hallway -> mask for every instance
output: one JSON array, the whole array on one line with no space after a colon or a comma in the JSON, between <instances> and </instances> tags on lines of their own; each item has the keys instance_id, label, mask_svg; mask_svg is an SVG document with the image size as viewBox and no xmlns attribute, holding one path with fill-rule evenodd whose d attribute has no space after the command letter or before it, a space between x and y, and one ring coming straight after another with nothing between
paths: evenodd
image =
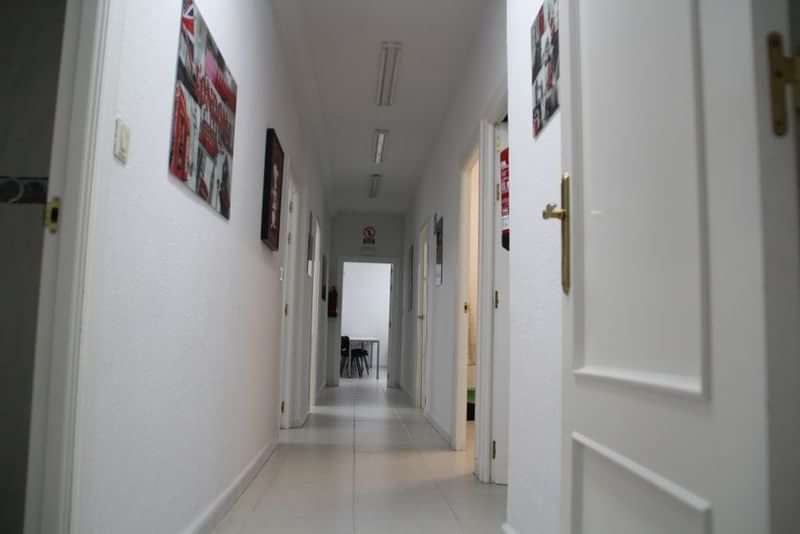
<instances>
[{"instance_id":1,"label":"hallway","mask_svg":"<svg viewBox=\"0 0 800 534\"><path fill-rule=\"evenodd\" d=\"M472 449L454 453L401 390L386 389L384 383L371 380L343 380L339 388L326 389L304 428L282 431L279 446L248 489L216 530L217 534L291 533L322 532L330 533L385 534L402 533L471 534L498 532L505 515L506 487L479 484L472 474Z\"/></svg>"}]
</instances>

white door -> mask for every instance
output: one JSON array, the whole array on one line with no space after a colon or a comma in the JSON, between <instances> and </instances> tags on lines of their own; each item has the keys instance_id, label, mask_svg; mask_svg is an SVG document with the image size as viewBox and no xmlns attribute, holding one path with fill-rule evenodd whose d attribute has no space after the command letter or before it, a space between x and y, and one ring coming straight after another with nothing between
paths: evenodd
<instances>
[{"instance_id":1,"label":"white door","mask_svg":"<svg viewBox=\"0 0 800 534\"><path fill-rule=\"evenodd\" d=\"M769 449L767 425L767 341L764 264L767 217L762 218L761 180L784 178L763 176L761 149L774 138L762 113L766 81L754 75L766 70L766 26L786 24L786 3L743 0L603 1L562 0L560 26L564 171L571 173L572 289L563 299L564 339L562 477L562 532L580 534L760 534L769 532ZM794 271L785 280L796 290ZM796 256L796 240L787 254ZM774 534L789 532L774 526ZM783 156L791 144L784 140Z\"/></svg>"},{"instance_id":2,"label":"white door","mask_svg":"<svg viewBox=\"0 0 800 534\"><path fill-rule=\"evenodd\" d=\"M495 126L495 146L494 177L495 185L501 193L495 200L494 235L494 284L495 292L492 349L493 353L492 364L492 450L491 481L498 484L508 484L508 449L509 403L510 307L510 286L509 282L510 274L509 256L510 250L504 247L503 232L505 228L502 210L503 200L501 175L504 171L503 154L508 155L508 125L504 123ZM510 168L506 166L504 172L509 172Z\"/></svg>"},{"instance_id":3,"label":"white door","mask_svg":"<svg viewBox=\"0 0 800 534\"><path fill-rule=\"evenodd\" d=\"M299 198L291 173L291 168L287 164L285 197L288 201L284 224L286 229L280 237L280 245L283 250L282 290L283 296L283 305L281 349L281 428L289 428L290 424L289 404L292 392L291 355L294 349L294 316L295 280L298 268L296 260L297 256L297 238Z\"/></svg>"},{"instance_id":4,"label":"white door","mask_svg":"<svg viewBox=\"0 0 800 534\"><path fill-rule=\"evenodd\" d=\"M416 331L417 349L417 390L418 396L417 403L420 408L427 412L427 360L426 356L427 340L428 287L429 281L429 243L428 236L429 228L427 224L421 228L418 238L418 248L419 252L417 263L418 282L417 291L417 327Z\"/></svg>"}]
</instances>

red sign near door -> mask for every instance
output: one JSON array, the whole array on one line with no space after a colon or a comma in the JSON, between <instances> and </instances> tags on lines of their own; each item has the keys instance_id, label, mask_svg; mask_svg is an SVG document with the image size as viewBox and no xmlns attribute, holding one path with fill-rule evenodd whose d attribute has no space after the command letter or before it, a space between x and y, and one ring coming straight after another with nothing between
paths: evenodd
<instances>
[{"instance_id":1,"label":"red sign near door","mask_svg":"<svg viewBox=\"0 0 800 534\"><path fill-rule=\"evenodd\" d=\"M501 164L500 189L501 195L501 225L502 231L501 240L503 248L510 251L510 202L509 179L510 175L509 162L509 148L502 151L500 156Z\"/></svg>"}]
</instances>

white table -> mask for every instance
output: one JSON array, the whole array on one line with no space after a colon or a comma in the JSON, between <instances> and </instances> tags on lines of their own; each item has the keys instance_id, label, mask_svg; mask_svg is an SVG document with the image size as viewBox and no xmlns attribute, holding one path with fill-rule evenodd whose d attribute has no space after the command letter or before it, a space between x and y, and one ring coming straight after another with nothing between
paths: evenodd
<instances>
[{"instance_id":1,"label":"white table","mask_svg":"<svg viewBox=\"0 0 800 534\"><path fill-rule=\"evenodd\" d=\"M351 346L355 343L360 344L362 347L367 344L373 345L377 348L375 352L377 360L377 365L375 366L376 372L376 379L380 379L379 375L380 373L380 341L378 338L364 337L350 337ZM372 363L372 359L373 351L370 351L370 363Z\"/></svg>"}]
</instances>

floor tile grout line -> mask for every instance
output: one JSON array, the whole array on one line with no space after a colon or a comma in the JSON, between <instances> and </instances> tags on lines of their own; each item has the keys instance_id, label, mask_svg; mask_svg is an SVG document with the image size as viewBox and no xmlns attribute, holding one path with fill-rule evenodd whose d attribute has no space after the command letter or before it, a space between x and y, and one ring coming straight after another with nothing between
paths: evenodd
<instances>
[{"instance_id":1,"label":"floor tile grout line","mask_svg":"<svg viewBox=\"0 0 800 534\"><path fill-rule=\"evenodd\" d=\"M352 417L352 461L351 510L351 522L353 534L356 534L356 455L356 395L352 394L352 400L353 404L352 409L353 416Z\"/></svg>"},{"instance_id":2,"label":"floor tile grout line","mask_svg":"<svg viewBox=\"0 0 800 534\"><path fill-rule=\"evenodd\" d=\"M464 533L461 521L440 485L437 479L434 479L434 484L438 492L446 504L457 524L459 532ZM423 451L416 444L414 437L406 423L399 415L395 406L391 406L394 415L400 422L410 439L412 446L418 452L422 453ZM423 463L430 469L430 465L427 460L423 459ZM428 422L427 424L433 428L433 425Z\"/></svg>"}]
</instances>

